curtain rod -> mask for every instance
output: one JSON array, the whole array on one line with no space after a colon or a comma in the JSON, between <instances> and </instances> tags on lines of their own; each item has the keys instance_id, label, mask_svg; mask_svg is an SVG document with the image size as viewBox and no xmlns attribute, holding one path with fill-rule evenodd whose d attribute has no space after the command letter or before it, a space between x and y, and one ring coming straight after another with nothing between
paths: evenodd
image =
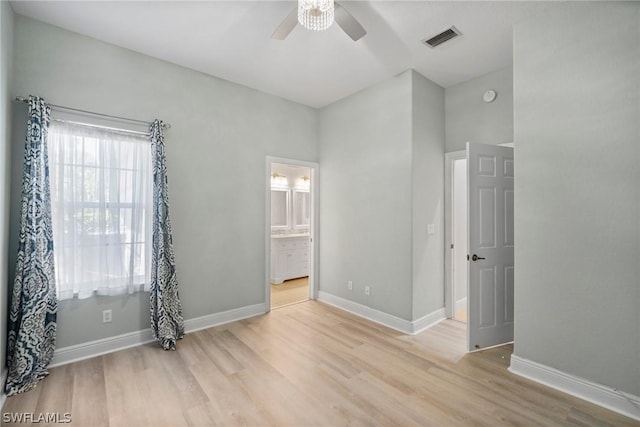
<instances>
[{"instance_id":1,"label":"curtain rod","mask_svg":"<svg viewBox=\"0 0 640 427\"><path fill-rule=\"evenodd\" d=\"M67 110L84 113L92 115L122 120L139 123L146 124L150 124L150 122L146 121L117 116L89 111L75 108L62 106L53 104L49 104L51 107L61 109ZM15 100L23 103L27 103L29 102L27 98L19 96L16 96ZM169 129L171 128L171 124L163 122L164 128Z\"/></svg>"},{"instance_id":2,"label":"curtain rod","mask_svg":"<svg viewBox=\"0 0 640 427\"><path fill-rule=\"evenodd\" d=\"M106 130L128 134L139 135L148 136L152 135L148 132L143 132L130 130L105 126L97 125L89 123L84 123L75 121L59 119L55 118L51 118L51 120L56 122L65 123L82 126Z\"/></svg>"}]
</instances>

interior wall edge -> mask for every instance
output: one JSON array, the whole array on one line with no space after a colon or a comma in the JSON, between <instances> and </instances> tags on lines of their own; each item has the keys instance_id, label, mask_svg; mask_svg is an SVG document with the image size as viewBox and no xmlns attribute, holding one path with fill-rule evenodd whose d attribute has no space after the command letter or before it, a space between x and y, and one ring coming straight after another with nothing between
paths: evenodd
<instances>
[{"instance_id":1,"label":"interior wall edge","mask_svg":"<svg viewBox=\"0 0 640 427\"><path fill-rule=\"evenodd\" d=\"M437 324L441 321L446 319L445 315L444 306L416 320L412 321L406 320L355 302L323 291L319 291L318 296L318 301L331 305L337 308L408 335L415 335Z\"/></svg>"}]
</instances>

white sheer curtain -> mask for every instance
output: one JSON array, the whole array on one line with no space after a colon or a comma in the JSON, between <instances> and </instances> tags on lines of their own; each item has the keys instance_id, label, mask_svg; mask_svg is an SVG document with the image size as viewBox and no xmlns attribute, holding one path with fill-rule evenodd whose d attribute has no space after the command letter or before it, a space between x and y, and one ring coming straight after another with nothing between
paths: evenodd
<instances>
[{"instance_id":1,"label":"white sheer curtain","mask_svg":"<svg viewBox=\"0 0 640 427\"><path fill-rule=\"evenodd\" d=\"M49 150L55 265L59 300L75 297L84 298L94 295L117 295L149 289L151 254L152 179L150 141L146 136L80 125L52 121L49 132Z\"/></svg>"}]
</instances>

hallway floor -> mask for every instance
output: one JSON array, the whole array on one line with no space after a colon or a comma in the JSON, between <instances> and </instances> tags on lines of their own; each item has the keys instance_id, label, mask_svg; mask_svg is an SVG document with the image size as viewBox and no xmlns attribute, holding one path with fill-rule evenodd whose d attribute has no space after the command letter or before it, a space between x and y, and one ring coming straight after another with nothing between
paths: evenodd
<instances>
[{"instance_id":1,"label":"hallway floor","mask_svg":"<svg viewBox=\"0 0 640 427\"><path fill-rule=\"evenodd\" d=\"M289 280L277 285L271 284L271 308L273 309L305 301L309 299L308 281L308 277L305 277L297 279Z\"/></svg>"}]
</instances>

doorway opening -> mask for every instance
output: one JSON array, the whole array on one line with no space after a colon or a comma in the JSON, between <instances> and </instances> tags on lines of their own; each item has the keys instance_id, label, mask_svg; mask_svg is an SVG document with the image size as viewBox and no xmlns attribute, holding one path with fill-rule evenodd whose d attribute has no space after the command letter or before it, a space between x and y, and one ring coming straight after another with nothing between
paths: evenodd
<instances>
[{"instance_id":1,"label":"doorway opening","mask_svg":"<svg viewBox=\"0 0 640 427\"><path fill-rule=\"evenodd\" d=\"M267 191L266 252L267 272L266 305L269 310L314 299L316 295L314 275L316 249L314 239L316 222L315 213L317 208L316 197L317 164L307 162L267 157Z\"/></svg>"},{"instance_id":2,"label":"doorway opening","mask_svg":"<svg viewBox=\"0 0 640 427\"><path fill-rule=\"evenodd\" d=\"M446 293L448 297L446 306L447 316L462 323L467 323L467 292L468 280L467 261L468 217L467 194L467 164L466 151L460 151L446 154L446 210L445 214L447 219L447 255L448 264L446 269L447 277Z\"/></svg>"},{"instance_id":3,"label":"doorway opening","mask_svg":"<svg viewBox=\"0 0 640 427\"><path fill-rule=\"evenodd\" d=\"M453 319L465 323L467 322L467 262L466 258L467 248L467 159L455 159L453 166L453 219L452 217L453 233L452 261L453 297L454 306L453 313Z\"/></svg>"},{"instance_id":4,"label":"doorway opening","mask_svg":"<svg viewBox=\"0 0 640 427\"><path fill-rule=\"evenodd\" d=\"M467 143L466 151L447 153L445 157L445 226L446 230L445 275L445 311L448 318L466 323L468 351L476 351L513 341L514 305L514 165L513 146L504 146Z\"/></svg>"}]
</instances>

